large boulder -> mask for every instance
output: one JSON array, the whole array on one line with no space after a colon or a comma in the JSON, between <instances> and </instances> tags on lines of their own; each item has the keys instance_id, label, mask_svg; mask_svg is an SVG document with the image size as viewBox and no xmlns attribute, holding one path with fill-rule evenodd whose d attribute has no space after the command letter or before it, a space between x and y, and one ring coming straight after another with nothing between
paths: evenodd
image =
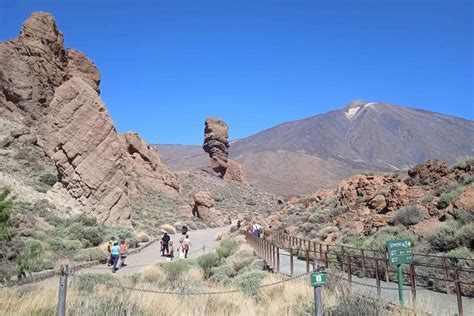
<instances>
[{"instance_id":1,"label":"large boulder","mask_svg":"<svg viewBox=\"0 0 474 316\"><path fill-rule=\"evenodd\" d=\"M223 179L227 169L229 148L228 135L228 126L223 120L216 118L207 118L205 122L204 141L203 148L206 153L208 153L211 159L208 165L204 170Z\"/></svg>"},{"instance_id":2,"label":"large boulder","mask_svg":"<svg viewBox=\"0 0 474 316\"><path fill-rule=\"evenodd\" d=\"M226 221L224 215L220 211L215 208L215 202L211 195L207 192L199 191L194 196L194 200L192 206L192 214L200 219L207 224L211 226L220 226L224 225Z\"/></svg>"},{"instance_id":3,"label":"large boulder","mask_svg":"<svg viewBox=\"0 0 474 316\"><path fill-rule=\"evenodd\" d=\"M227 169L223 179L227 180L236 181L242 183L247 184L248 182L246 174L242 166L242 165L235 161L230 159L228 159L227 164Z\"/></svg>"},{"instance_id":4,"label":"large boulder","mask_svg":"<svg viewBox=\"0 0 474 316\"><path fill-rule=\"evenodd\" d=\"M463 209L471 213L474 213L474 186L472 185L467 187L466 187L464 191L462 192L458 198L453 201L453 206L459 209Z\"/></svg>"}]
</instances>

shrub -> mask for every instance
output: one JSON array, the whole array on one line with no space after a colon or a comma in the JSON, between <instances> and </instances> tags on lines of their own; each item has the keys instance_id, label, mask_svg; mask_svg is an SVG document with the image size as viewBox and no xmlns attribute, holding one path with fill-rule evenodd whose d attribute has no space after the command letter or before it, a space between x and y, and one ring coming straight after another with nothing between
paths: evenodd
<instances>
[{"instance_id":1,"label":"shrub","mask_svg":"<svg viewBox=\"0 0 474 316\"><path fill-rule=\"evenodd\" d=\"M413 186L418 185L420 184L420 180L415 178L409 177L405 179L404 178L404 183L409 186Z\"/></svg>"},{"instance_id":2,"label":"shrub","mask_svg":"<svg viewBox=\"0 0 474 316\"><path fill-rule=\"evenodd\" d=\"M58 250L63 250L69 252L74 252L78 250L83 248L83 244L79 240L61 239L60 238L59 243L60 249Z\"/></svg>"},{"instance_id":3,"label":"shrub","mask_svg":"<svg viewBox=\"0 0 474 316\"><path fill-rule=\"evenodd\" d=\"M444 252L449 251L454 249L458 246L456 237L456 233L460 226L455 222L449 222L437 229L433 234L429 235L427 239L430 246L432 250L440 252Z\"/></svg>"},{"instance_id":4,"label":"shrub","mask_svg":"<svg viewBox=\"0 0 474 316\"><path fill-rule=\"evenodd\" d=\"M474 216L473 214L462 209L454 209L453 214L456 221L462 224L468 224L472 222L474 222Z\"/></svg>"},{"instance_id":5,"label":"shrub","mask_svg":"<svg viewBox=\"0 0 474 316\"><path fill-rule=\"evenodd\" d=\"M214 267L218 266L220 262L220 258L217 254L213 253L209 253L203 255L198 258L198 263L204 272L204 274L205 278L209 278L211 273L211 269Z\"/></svg>"},{"instance_id":6,"label":"shrub","mask_svg":"<svg viewBox=\"0 0 474 316\"><path fill-rule=\"evenodd\" d=\"M417 205L409 205L399 209L394 216L392 220L395 225L401 225L399 224L406 226L414 225L418 223L423 219L423 215L421 211L419 209Z\"/></svg>"},{"instance_id":7,"label":"shrub","mask_svg":"<svg viewBox=\"0 0 474 316\"><path fill-rule=\"evenodd\" d=\"M456 241L459 246L463 246L468 248L472 250L474 249L474 223L472 222L468 224L463 226L457 231L455 235Z\"/></svg>"},{"instance_id":8,"label":"shrub","mask_svg":"<svg viewBox=\"0 0 474 316\"><path fill-rule=\"evenodd\" d=\"M332 217L337 217L337 216L342 214L348 211L349 209L349 207L344 205L342 206L338 206L334 208L329 211L329 216Z\"/></svg>"},{"instance_id":9,"label":"shrub","mask_svg":"<svg viewBox=\"0 0 474 316\"><path fill-rule=\"evenodd\" d=\"M248 257L236 256L232 256L229 261L229 262L237 272L243 269L252 263L254 259L254 257Z\"/></svg>"},{"instance_id":10,"label":"shrub","mask_svg":"<svg viewBox=\"0 0 474 316\"><path fill-rule=\"evenodd\" d=\"M237 276L232 280L232 284L238 288L244 293L250 295L255 295L258 293L261 280L262 280L266 273L262 271L251 271L244 273Z\"/></svg>"},{"instance_id":11,"label":"shrub","mask_svg":"<svg viewBox=\"0 0 474 316\"><path fill-rule=\"evenodd\" d=\"M160 226L161 229L165 231L169 234L176 234L176 229L172 225L166 224L164 224Z\"/></svg>"},{"instance_id":12,"label":"shrub","mask_svg":"<svg viewBox=\"0 0 474 316\"><path fill-rule=\"evenodd\" d=\"M228 277L232 277L236 275L237 273L237 272L233 267L233 266L229 264L225 264L223 265L211 268L211 274L214 275L219 274L223 274L227 276Z\"/></svg>"},{"instance_id":13,"label":"shrub","mask_svg":"<svg viewBox=\"0 0 474 316\"><path fill-rule=\"evenodd\" d=\"M98 247L94 247L96 248L83 249L79 251L74 255L73 260L76 261L90 261L101 260L107 257L107 256L106 252L102 249Z\"/></svg>"},{"instance_id":14,"label":"shrub","mask_svg":"<svg viewBox=\"0 0 474 316\"><path fill-rule=\"evenodd\" d=\"M358 242L359 246L366 247L370 249L382 251L386 251L386 241L393 239L409 239L415 242L420 238L418 236L413 234L409 231L403 226L388 226L382 228L372 235L365 239L363 239Z\"/></svg>"},{"instance_id":15,"label":"shrub","mask_svg":"<svg viewBox=\"0 0 474 316\"><path fill-rule=\"evenodd\" d=\"M225 285L229 284L231 280L226 274L220 272L215 274L214 274L208 279L211 281L217 283L221 283Z\"/></svg>"},{"instance_id":16,"label":"shrub","mask_svg":"<svg viewBox=\"0 0 474 316\"><path fill-rule=\"evenodd\" d=\"M339 229L335 226L328 226L323 228L318 232L317 236L322 239L326 239L329 234L332 233L339 231Z\"/></svg>"},{"instance_id":17,"label":"shrub","mask_svg":"<svg viewBox=\"0 0 474 316\"><path fill-rule=\"evenodd\" d=\"M10 239L10 233L7 224L13 209L13 202L11 198L9 198L10 193L9 189L4 188L0 190L0 241L5 241Z\"/></svg>"},{"instance_id":18,"label":"shrub","mask_svg":"<svg viewBox=\"0 0 474 316\"><path fill-rule=\"evenodd\" d=\"M151 265L146 267L143 271L142 276L144 281L150 283L156 283L161 280L164 279L165 275L165 271L163 269L161 265L157 264L153 265ZM170 277L173 278L174 276Z\"/></svg>"},{"instance_id":19,"label":"shrub","mask_svg":"<svg viewBox=\"0 0 474 316\"><path fill-rule=\"evenodd\" d=\"M445 208L464 191L464 187L462 186L456 186L455 188L447 192L443 193L440 195L440 199L437 204L437 208L439 209L443 209Z\"/></svg>"},{"instance_id":20,"label":"shrub","mask_svg":"<svg viewBox=\"0 0 474 316\"><path fill-rule=\"evenodd\" d=\"M27 275L25 273L31 273L33 268L36 263L36 261L43 253L43 247L40 241L31 240L27 241L25 249L19 253L19 254L16 258L16 262L18 266L19 270L19 275L18 275L20 279Z\"/></svg>"},{"instance_id":21,"label":"shrub","mask_svg":"<svg viewBox=\"0 0 474 316\"><path fill-rule=\"evenodd\" d=\"M115 283L117 281L110 274L100 273L87 273L83 274L79 274L74 277L73 287L81 292L88 293L92 293L96 284L103 284L110 285Z\"/></svg>"},{"instance_id":22,"label":"shrub","mask_svg":"<svg viewBox=\"0 0 474 316\"><path fill-rule=\"evenodd\" d=\"M424 205L426 205L432 202L433 200L433 196L429 194L425 196L424 196L422 200L421 199L421 204Z\"/></svg>"},{"instance_id":23,"label":"shrub","mask_svg":"<svg viewBox=\"0 0 474 316\"><path fill-rule=\"evenodd\" d=\"M178 280L181 274L189 268L185 261L181 260L175 260L177 261L172 261L166 264L164 264L164 269L166 273L166 279L169 281L174 282Z\"/></svg>"},{"instance_id":24,"label":"shrub","mask_svg":"<svg viewBox=\"0 0 474 316\"><path fill-rule=\"evenodd\" d=\"M319 211L317 211L315 212L309 216L308 220L309 222L314 224L321 223L325 221L327 217L327 214L325 214Z\"/></svg>"},{"instance_id":25,"label":"shrub","mask_svg":"<svg viewBox=\"0 0 474 316\"><path fill-rule=\"evenodd\" d=\"M217 250L217 252L218 256L222 258L226 258L233 253L236 249L238 245L236 240L232 239L228 239L221 241L221 242Z\"/></svg>"},{"instance_id":26,"label":"shrub","mask_svg":"<svg viewBox=\"0 0 474 316\"><path fill-rule=\"evenodd\" d=\"M42 174L39 179L40 181L41 182L51 187L52 186L56 183L58 179L57 176L58 175L47 173L43 174Z\"/></svg>"}]
</instances>

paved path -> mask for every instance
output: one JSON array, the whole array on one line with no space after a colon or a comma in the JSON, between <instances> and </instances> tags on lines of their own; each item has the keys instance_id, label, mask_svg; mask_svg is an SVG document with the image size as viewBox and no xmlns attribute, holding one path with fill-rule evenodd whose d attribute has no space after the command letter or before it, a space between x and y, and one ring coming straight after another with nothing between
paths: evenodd
<instances>
[{"instance_id":1,"label":"paved path","mask_svg":"<svg viewBox=\"0 0 474 316\"><path fill-rule=\"evenodd\" d=\"M418 288L416 297L418 310L435 315L458 315L457 298L455 294L448 294L427 290L422 287ZM356 292L361 293L365 296L377 299L376 279L367 278L360 278L354 275L351 280L361 283L366 284L371 286L360 285L353 283L351 288ZM387 290L382 289L381 294L381 300L385 303L392 303L398 305L399 303L397 283L390 282L388 283L381 280L381 287L389 287L396 290ZM284 274L290 275L290 260L289 253L280 249L280 271ZM474 298L462 297L464 315L474 316ZM306 261L294 258L294 276L306 273ZM412 308L412 301L411 288L408 286L404 286L404 298L406 307ZM347 279L347 273L340 275ZM341 281L347 284L349 284L345 281ZM311 264L309 269L312 269Z\"/></svg>"},{"instance_id":2,"label":"paved path","mask_svg":"<svg viewBox=\"0 0 474 316\"><path fill-rule=\"evenodd\" d=\"M147 266L157 262L164 262L169 260L170 258L162 257L160 251L160 242L158 241L138 253L130 255L126 260L127 266L121 269L116 272L117 275L130 275L142 271ZM219 241L215 241L216 234L224 233L229 231L230 226L225 226L223 227L213 228L191 231L188 232L192 246L189 251L190 253L189 257L192 258L201 255L205 252L212 252L219 245ZM81 270L77 274L90 272L94 272L98 273L111 271L111 269L106 264ZM179 239L182 235L179 233L170 235L176 250L179 243ZM175 249L175 257L178 255Z\"/></svg>"}]
</instances>

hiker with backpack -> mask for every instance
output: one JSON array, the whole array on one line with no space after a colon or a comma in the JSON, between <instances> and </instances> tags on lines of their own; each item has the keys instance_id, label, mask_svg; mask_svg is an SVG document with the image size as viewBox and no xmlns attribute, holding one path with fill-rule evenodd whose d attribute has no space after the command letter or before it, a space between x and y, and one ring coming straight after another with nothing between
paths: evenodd
<instances>
[{"instance_id":1,"label":"hiker with backpack","mask_svg":"<svg viewBox=\"0 0 474 316\"><path fill-rule=\"evenodd\" d=\"M174 255L174 248L173 241L170 241L169 244L169 255L168 255L171 261L172 259L173 261Z\"/></svg>"},{"instance_id":2,"label":"hiker with backpack","mask_svg":"<svg viewBox=\"0 0 474 316\"><path fill-rule=\"evenodd\" d=\"M120 244L120 258L121 260L120 267L126 267L125 260L128 254L128 246L125 240L122 240Z\"/></svg>"},{"instance_id":3,"label":"hiker with backpack","mask_svg":"<svg viewBox=\"0 0 474 316\"><path fill-rule=\"evenodd\" d=\"M119 262L120 250L119 242L116 240L115 240L111 248L111 255L113 267L112 268L112 272L114 273L118 270L117 266L118 260Z\"/></svg>"}]
</instances>

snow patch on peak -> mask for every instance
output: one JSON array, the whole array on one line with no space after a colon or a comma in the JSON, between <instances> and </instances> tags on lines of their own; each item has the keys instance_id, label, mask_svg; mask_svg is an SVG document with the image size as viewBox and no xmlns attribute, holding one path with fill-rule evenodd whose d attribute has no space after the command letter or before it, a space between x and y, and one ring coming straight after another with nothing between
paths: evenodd
<instances>
[{"instance_id":1,"label":"snow patch on peak","mask_svg":"<svg viewBox=\"0 0 474 316\"><path fill-rule=\"evenodd\" d=\"M360 108L361 107L355 107L353 108L349 108L345 113L345 114L348 119L352 119L356 114Z\"/></svg>"},{"instance_id":2,"label":"snow patch on peak","mask_svg":"<svg viewBox=\"0 0 474 316\"><path fill-rule=\"evenodd\" d=\"M373 102L369 102L371 103L368 103L364 105L364 109L368 107L372 107L377 103Z\"/></svg>"}]
</instances>

